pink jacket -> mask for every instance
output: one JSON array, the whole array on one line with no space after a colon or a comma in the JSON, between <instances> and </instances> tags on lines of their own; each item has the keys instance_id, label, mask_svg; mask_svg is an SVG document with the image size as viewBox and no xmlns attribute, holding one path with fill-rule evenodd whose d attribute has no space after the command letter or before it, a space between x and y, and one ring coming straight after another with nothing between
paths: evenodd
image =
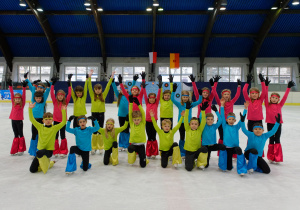
<instances>
[{"instance_id":1,"label":"pink jacket","mask_svg":"<svg viewBox=\"0 0 300 210\"><path fill-rule=\"evenodd\" d=\"M129 103L130 105L129 99L129 95L125 89L123 84L121 82L120 85L123 95L125 96ZM142 101L143 97L144 89L145 88L141 87L141 90L139 95L137 96L133 96L136 97L137 97L139 101L139 102L141 105L142 107ZM133 104L133 111L139 111L139 107L134 103ZM145 81L144 79L143 82Z\"/></svg>"},{"instance_id":2,"label":"pink jacket","mask_svg":"<svg viewBox=\"0 0 300 210\"><path fill-rule=\"evenodd\" d=\"M152 122L150 114L150 110L153 110L154 114L155 121L156 120L158 120L157 113L157 111L159 103L161 91L161 88L159 88L157 95L156 100L154 104L152 104L148 102L148 99L147 94L145 89L144 92L144 97L146 105L146 121L151 122Z\"/></svg>"},{"instance_id":3,"label":"pink jacket","mask_svg":"<svg viewBox=\"0 0 300 210\"><path fill-rule=\"evenodd\" d=\"M252 101L249 97L247 91L249 84L246 83L243 89L243 93L244 97L245 100L250 102L248 107L248 111L247 118L249 120L256 121L263 120L262 104L265 98L266 91L265 90L265 83L263 82L261 83L262 87L262 91L260 97L256 100Z\"/></svg>"},{"instance_id":4,"label":"pink jacket","mask_svg":"<svg viewBox=\"0 0 300 210\"><path fill-rule=\"evenodd\" d=\"M22 108L19 104L15 105L14 102L14 94L12 86L9 86L10 94L11 94L12 108L9 118L9 119L14 120L24 120L24 107L26 103L26 87L23 87L22 102Z\"/></svg>"},{"instance_id":5,"label":"pink jacket","mask_svg":"<svg viewBox=\"0 0 300 210\"><path fill-rule=\"evenodd\" d=\"M276 122L275 115L277 118L277 114L279 113L281 117L280 123L283 123L281 110L283 106L287 99L288 95L290 91L290 88L287 88L285 93L283 97L279 103L277 104L269 104L268 93L268 86L266 86L265 104L266 110L266 123L268 123L275 124Z\"/></svg>"},{"instance_id":6,"label":"pink jacket","mask_svg":"<svg viewBox=\"0 0 300 210\"><path fill-rule=\"evenodd\" d=\"M235 103L238 99L240 96L241 90L241 86L238 86L237 89L236 94L234 98L227 102L225 102L224 110L225 114L225 119L227 119L227 117L228 113L233 112L233 107ZM213 90L216 101L219 106L221 106L220 98L219 97L216 91L216 89L215 87L217 86L216 84L214 88L213 89ZM221 109L219 111L221 114Z\"/></svg>"},{"instance_id":7,"label":"pink jacket","mask_svg":"<svg viewBox=\"0 0 300 210\"><path fill-rule=\"evenodd\" d=\"M50 90L50 94L53 102L53 120L57 122L62 122L62 114L61 110L62 102L58 102L54 93L54 85L52 85ZM71 92L72 90L70 85L68 88L68 94L66 98L66 106L67 106L71 98Z\"/></svg>"}]
</instances>

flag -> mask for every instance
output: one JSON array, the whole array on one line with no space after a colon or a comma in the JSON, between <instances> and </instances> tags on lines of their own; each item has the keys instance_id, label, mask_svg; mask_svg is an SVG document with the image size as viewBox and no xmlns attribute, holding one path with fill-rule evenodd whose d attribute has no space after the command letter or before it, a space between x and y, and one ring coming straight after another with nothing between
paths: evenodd
<instances>
[{"instance_id":1,"label":"flag","mask_svg":"<svg viewBox=\"0 0 300 210\"><path fill-rule=\"evenodd\" d=\"M170 53L170 69L179 68L179 53Z\"/></svg>"},{"instance_id":2,"label":"flag","mask_svg":"<svg viewBox=\"0 0 300 210\"><path fill-rule=\"evenodd\" d=\"M157 52L149 52L149 59L150 65L152 63L156 63L157 59Z\"/></svg>"}]
</instances>

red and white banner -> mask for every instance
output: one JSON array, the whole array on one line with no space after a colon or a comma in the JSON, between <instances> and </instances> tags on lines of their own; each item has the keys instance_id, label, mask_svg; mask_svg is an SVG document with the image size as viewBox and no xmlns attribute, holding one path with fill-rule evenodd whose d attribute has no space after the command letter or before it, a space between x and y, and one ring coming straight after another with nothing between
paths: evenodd
<instances>
[{"instance_id":1,"label":"red and white banner","mask_svg":"<svg viewBox=\"0 0 300 210\"><path fill-rule=\"evenodd\" d=\"M158 62L157 61L157 52L149 52L149 60L150 64Z\"/></svg>"}]
</instances>

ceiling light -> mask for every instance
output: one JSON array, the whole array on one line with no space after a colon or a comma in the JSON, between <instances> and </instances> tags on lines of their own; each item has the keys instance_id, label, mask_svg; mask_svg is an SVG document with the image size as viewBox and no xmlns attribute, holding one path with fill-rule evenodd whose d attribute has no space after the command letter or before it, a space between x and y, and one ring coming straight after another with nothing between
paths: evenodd
<instances>
[{"instance_id":1,"label":"ceiling light","mask_svg":"<svg viewBox=\"0 0 300 210\"><path fill-rule=\"evenodd\" d=\"M37 11L42 12L43 12L43 10L39 5L37 8Z\"/></svg>"},{"instance_id":2,"label":"ceiling light","mask_svg":"<svg viewBox=\"0 0 300 210\"><path fill-rule=\"evenodd\" d=\"M86 10L91 11L91 7L86 7Z\"/></svg>"},{"instance_id":3,"label":"ceiling light","mask_svg":"<svg viewBox=\"0 0 300 210\"><path fill-rule=\"evenodd\" d=\"M276 10L277 8L278 7L274 6L270 9L272 10Z\"/></svg>"},{"instance_id":4,"label":"ceiling light","mask_svg":"<svg viewBox=\"0 0 300 210\"><path fill-rule=\"evenodd\" d=\"M89 0L87 0L84 2L84 6L90 6L91 4Z\"/></svg>"},{"instance_id":5,"label":"ceiling light","mask_svg":"<svg viewBox=\"0 0 300 210\"><path fill-rule=\"evenodd\" d=\"M159 10L157 11L161 11L165 10L161 7L157 9Z\"/></svg>"},{"instance_id":6,"label":"ceiling light","mask_svg":"<svg viewBox=\"0 0 300 210\"><path fill-rule=\"evenodd\" d=\"M23 1L25 0L20 0L19 5L19 6L26 7L27 6L25 2Z\"/></svg>"},{"instance_id":7,"label":"ceiling light","mask_svg":"<svg viewBox=\"0 0 300 210\"><path fill-rule=\"evenodd\" d=\"M153 1L153 6L158 7L159 6L159 2L156 0Z\"/></svg>"},{"instance_id":8,"label":"ceiling light","mask_svg":"<svg viewBox=\"0 0 300 210\"><path fill-rule=\"evenodd\" d=\"M299 0L293 0L292 5L299 5Z\"/></svg>"},{"instance_id":9,"label":"ceiling light","mask_svg":"<svg viewBox=\"0 0 300 210\"><path fill-rule=\"evenodd\" d=\"M103 8L99 8L96 10L100 11L103 11Z\"/></svg>"},{"instance_id":10,"label":"ceiling light","mask_svg":"<svg viewBox=\"0 0 300 210\"><path fill-rule=\"evenodd\" d=\"M152 7L151 9L150 7L145 10L147 11L152 11Z\"/></svg>"},{"instance_id":11,"label":"ceiling light","mask_svg":"<svg viewBox=\"0 0 300 210\"><path fill-rule=\"evenodd\" d=\"M226 7L222 6L221 8L220 6L220 10L224 11L225 9L226 11Z\"/></svg>"},{"instance_id":12,"label":"ceiling light","mask_svg":"<svg viewBox=\"0 0 300 210\"><path fill-rule=\"evenodd\" d=\"M209 7L208 10L214 10L214 8L213 7Z\"/></svg>"}]
</instances>

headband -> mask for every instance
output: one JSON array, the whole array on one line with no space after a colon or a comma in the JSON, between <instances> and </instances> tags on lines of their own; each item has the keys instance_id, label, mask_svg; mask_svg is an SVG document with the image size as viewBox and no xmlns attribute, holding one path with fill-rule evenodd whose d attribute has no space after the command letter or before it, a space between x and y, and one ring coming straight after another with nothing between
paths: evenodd
<instances>
[{"instance_id":1,"label":"headband","mask_svg":"<svg viewBox=\"0 0 300 210\"><path fill-rule=\"evenodd\" d=\"M57 93L57 95L66 95L63 93Z\"/></svg>"},{"instance_id":2,"label":"headband","mask_svg":"<svg viewBox=\"0 0 300 210\"><path fill-rule=\"evenodd\" d=\"M74 93L82 93L84 91L77 91Z\"/></svg>"},{"instance_id":3,"label":"headband","mask_svg":"<svg viewBox=\"0 0 300 210\"><path fill-rule=\"evenodd\" d=\"M252 93L258 93L260 92L254 91L249 92Z\"/></svg>"},{"instance_id":4,"label":"headband","mask_svg":"<svg viewBox=\"0 0 300 210\"><path fill-rule=\"evenodd\" d=\"M260 128L263 129L263 127L261 126L255 126L254 125L253 130L256 128Z\"/></svg>"},{"instance_id":5,"label":"headband","mask_svg":"<svg viewBox=\"0 0 300 210\"><path fill-rule=\"evenodd\" d=\"M157 98L155 96L151 96L148 98Z\"/></svg>"},{"instance_id":6,"label":"headband","mask_svg":"<svg viewBox=\"0 0 300 210\"><path fill-rule=\"evenodd\" d=\"M206 89L201 92L208 92L209 94L210 91Z\"/></svg>"},{"instance_id":7,"label":"headband","mask_svg":"<svg viewBox=\"0 0 300 210\"><path fill-rule=\"evenodd\" d=\"M113 125L115 124L111 122L107 122L109 123L106 123L106 125Z\"/></svg>"},{"instance_id":8,"label":"headband","mask_svg":"<svg viewBox=\"0 0 300 210\"><path fill-rule=\"evenodd\" d=\"M188 95L181 95L184 96L190 96Z\"/></svg>"},{"instance_id":9,"label":"headband","mask_svg":"<svg viewBox=\"0 0 300 210\"><path fill-rule=\"evenodd\" d=\"M47 117L49 118L43 118L43 120L48 120L46 119L52 120L54 118L51 117Z\"/></svg>"},{"instance_id":10,"label":"headband","mask_svg":"<svg viewBox=\"0 0 300 210\"><path fill-rule=\"evenodd\" d=\"M136 87L131 88L132 90L135 89L140 90Z\"/></svg>"},{"instance_id":11,"label":"headband","mask_svg":"<svg viewBox=\"0 0 300 210\"><path fill-rule=\"evenodd\" d=\"M223 90L222 95L227 92L230 94L230 91L224 91Z\"/></svg>"},{"instance_id":12,"label":"headband","mask_svg":"<svg viewBox=\"0 0 300 210\"><path fill-rule=\"evenodd\" d=\"M235 119L237 117L233 116L227 116L227 119L231 117L233 117Z\"/></svg>"},{"instance_id":13,"label":"headband","mask_svg":"<svg viewBox=\"0 0 300 210\"><path fill-rule=\"evenodd\" d=\"M18 96L16 97L13 98L23 98Z\"/></svg>"},{"instance_id":14,"label":"headband","mask_svg":"<svg viewBox=\"0 0 300 210\"><path fill-rule=\"evenodd\" d=\"M271 97L275 97L280 98L280 96L275 95L271 95Z\"/></svg>"},{"instance_id":15,"label":"headband","mask_svg":"<svg viewBox=\"0 0 300 210\"><path fill-rule=\"evenodd\" d=\"M143 119L140 117L135 117L137 118L132 118L135 119Z\"/></svg>"},{"instance_id":16,"label":"headband","mask_svg":"<svg viewBox=\"0 0 300 210\"><path fill-rule=\"evenodd\" d=\"M39 85L37 87L44 89L45 89L43 86Z\"/></svg>"},{"instance_id":17,"label":"headband","mask_svg":"<svg viewBox=\"0 0 300 210\"><path fill-rule=\"evenodd\" d=\"M82 119L87 120L84 118L79 118L78 121Z\"/></svg>"}]
</instances>

